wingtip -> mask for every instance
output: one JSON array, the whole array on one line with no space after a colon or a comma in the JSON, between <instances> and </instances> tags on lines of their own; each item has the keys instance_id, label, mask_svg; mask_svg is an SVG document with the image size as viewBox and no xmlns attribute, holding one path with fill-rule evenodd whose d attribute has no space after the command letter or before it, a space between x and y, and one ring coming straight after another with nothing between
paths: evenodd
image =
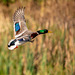
<instances>
[{"instance_id":1,"label":"wingtip","mask_svg":"<svg viewBox=\"0 0 75 75\"><path fill-rule=\"evenodd\" d=\"M15 11L13 15L13 21L15 21L15 16L16 18L18 15L16 14L22 13L20 14L24 14L25 10L26 7L24 6L20 7L18 7ZM17 15L17 16L16 16L16 15Z\"/></svg>"},{"instance_id":2,"label":"wingtip","mask_svg":"<svg viewBox=\"0 0 75 75\"><path fill-rule=\"evenodd\" d=\"M27 7L23 6L25 7L21 6L23 7L18 7L16 11L20 9L26 10L24 9Z\"/></svg>"}]
</instances>

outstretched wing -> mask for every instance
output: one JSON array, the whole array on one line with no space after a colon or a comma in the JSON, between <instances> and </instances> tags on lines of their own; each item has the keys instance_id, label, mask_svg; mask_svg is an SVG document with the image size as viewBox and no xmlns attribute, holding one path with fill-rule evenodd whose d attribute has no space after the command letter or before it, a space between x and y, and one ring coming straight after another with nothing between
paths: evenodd
<instances>
[{"instance_id":1,"label":"outstretched wing","mask_svg":"<svg viewBox=\"0 0 75 75\"><path fill-rule=\"evenodd\" d=\"M28 28L27 28L25 19L24 14L25 7L23 8L24 7L17 9L14 14L13 17L14 26L14 30L15 36L16 38L20 36L28 30Z\"/></svg>"}]
</instances>

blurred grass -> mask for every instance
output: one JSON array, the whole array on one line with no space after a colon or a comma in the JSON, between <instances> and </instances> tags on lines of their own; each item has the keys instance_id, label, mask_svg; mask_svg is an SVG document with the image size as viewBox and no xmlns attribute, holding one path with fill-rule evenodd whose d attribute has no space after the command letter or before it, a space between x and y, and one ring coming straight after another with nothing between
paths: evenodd
<instances>
[{"instance_id":1,"label":"blurred grass","mask_svg":"<svg viewBox=\"0 0 75 75\"><path fill-rule=\"evenodd\" d=\"M73 6L74 8L75 1L73 0L64 0L66 1L60 0L40 0L20 0L19 1L13 0L8 0L9 2L8 1L9 6L7 7L6 3L0 3L0 75L74 75L75 71L75 50L75 34L74 36L75 30L75 21L74 23L75 18L73 17L74 13L75 12ZM41 29L47 29L53 31L53 34L40 35L37 37L36 37L34 42L32 43L26 43L18 48L18 49L11 51L8 50L7 45L9 41L13 38L14 38L13 25L12 16L14 12L19 6L26 6L25 15L27 27L31 30L34 31ZM12 3L10 3L10 1L15 1ZM3 0L0 2L5 1L7 0Z\"/></svg>"}]
</instances>

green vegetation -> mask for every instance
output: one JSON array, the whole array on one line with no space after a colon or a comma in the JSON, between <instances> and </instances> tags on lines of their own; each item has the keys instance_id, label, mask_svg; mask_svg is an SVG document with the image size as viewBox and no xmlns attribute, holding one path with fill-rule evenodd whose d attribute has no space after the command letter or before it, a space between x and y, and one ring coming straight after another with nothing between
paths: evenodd
<instances>
[{"instance_id":1,"label":"green vegetation","mask_svg":"<svg viewBox=\"0 0 75 75\"><path fill-rule=\"evenodd\" d=\"M0 2L0 75L74 75L75 71L75 35L75 28L73 27L74 23L73 20L74 22L73 14L74 16L73 1L75 0L64 0L66 1L60 0L24 0L19 0L19 3L18 0L0 0L1 4ZM36 37L34 42L32 43L28 43L30 42L23 44L25 45L18 46L20 47L12 51L8 50L8 48L7 46L9 41L14 38L13 24L12 17L12 16L14 12L19 6L25 6L26 8L25 13L26 23L28 28L33 31L45 29L47 29L53 32L52 34L40 35L37 37ZM7 1L9 5L9 7L7 7L7 6ZM64 8L65 6L65 10Z\"/></svg>"}]
</instances>

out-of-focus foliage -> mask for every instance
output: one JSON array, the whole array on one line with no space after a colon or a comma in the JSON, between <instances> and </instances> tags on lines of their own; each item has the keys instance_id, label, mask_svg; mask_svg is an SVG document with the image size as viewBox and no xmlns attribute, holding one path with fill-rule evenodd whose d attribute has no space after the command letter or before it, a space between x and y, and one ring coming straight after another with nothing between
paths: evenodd
<instances>
[{"instance_id":1,"label":"out-of-focus foliage","mask_svg":"<svg viewBox=\"0 0 75 75\"><path fill-rule=\"evenodd\" d=\"M9 3L13 3L17 0L0 0L0 2L7 6L9 6Z\"/></svg>"},{"instance_id":2,"label":"out-of-focus foliage","mask_svg":"<svg viewBox=\"0 0 75 75\"><path fill-rule=\"evenodd\" d=\"M0 75L75 75L75 9L75 0L0 0ZM19 48L12 51L9 51L7 45L10 40L14 38L13 23L12 18L13 14L18 7L21 7L24 6L26 7L25 12L26 23L28 28L33 31L36 31L42 29L47 29L53 31L53 34L40 35L37 37L36 37L34 42L33 43L29 43L29 42L24 44L24 45L19 46ZM10 7L7 7L8 6Z\"/></svg>"}]
</instances>

